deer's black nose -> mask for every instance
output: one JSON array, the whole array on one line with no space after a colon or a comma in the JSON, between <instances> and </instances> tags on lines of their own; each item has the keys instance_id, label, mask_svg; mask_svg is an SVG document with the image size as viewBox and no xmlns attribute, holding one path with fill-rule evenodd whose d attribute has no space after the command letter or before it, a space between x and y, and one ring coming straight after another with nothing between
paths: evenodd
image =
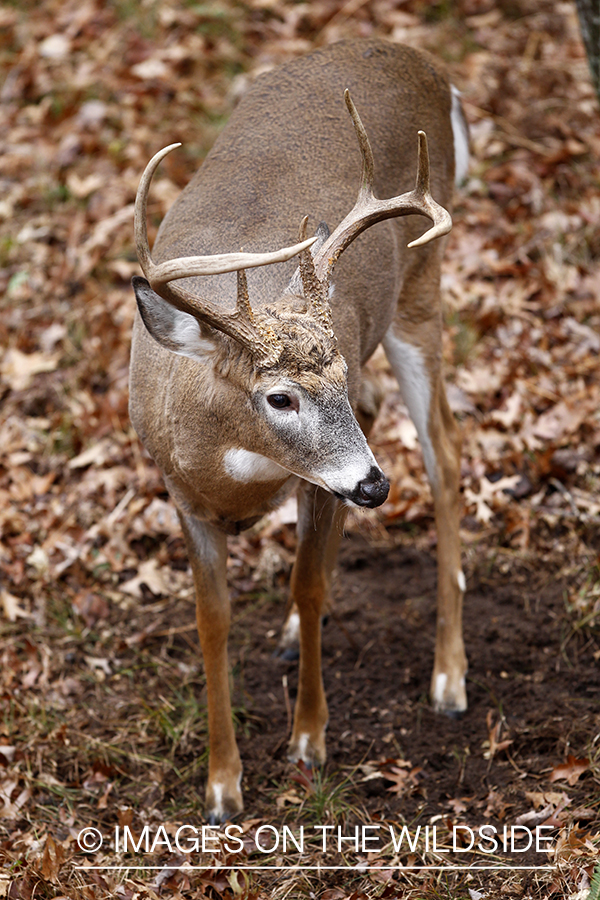
<instances>
[{"instance_id":1,"label":"deer's black nose","mask_svg":"<svg viewBox=\"0 0 600 900\"><path fill-rule=\"evenodd\" d=\"M373 465L367 477L359 482L351 498L357 505L370 508L374 508L381 505L387 498L389 491L389 482L381 470Z\"/></svg>"}]
</instances>

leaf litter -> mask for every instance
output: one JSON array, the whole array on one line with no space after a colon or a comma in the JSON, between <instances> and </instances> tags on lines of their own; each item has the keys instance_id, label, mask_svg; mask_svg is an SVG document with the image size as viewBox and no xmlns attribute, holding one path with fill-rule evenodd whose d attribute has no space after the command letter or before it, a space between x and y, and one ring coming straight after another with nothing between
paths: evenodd
<instances>
[{"instance_id":1,"label":"leaf litter","mask_svg":"<svg viewBox=\"0 0 600 900\"><path fill-rule=\"evenodd\" d=\"M132 238L132 207L139 174L155 149L179 139L184 146L162 166L149 206L151 234L208 149L237 99L257 72L340 38L377 35L423 47L445 58L462 95L471 130L473 159L466 183L458 194L442 282L446 309L445 352L449 400L463 427L463 538L469 587L466 628L471 668L470 711L461 723L439 722L424 703L432 648L434 594L432 506L415 432L381 354L370 362L388 392L372 444L394 487L381 512L351 519L341 561L337 610L325 632L325 668L331 712L328 777L350 779L353 788L326 812L340 821L430 822L444 810L458 823L552 820L558 836L557 873L518 877L448 876L459 895L547 896L576 894L598 853L600 401L600 231L598 110L572 4L525 0L506 8L481 0L461 0L455 4L307 2L123 4L48 1L0 9L1 122L0 285L4 299L0 315L0 568L0 698L0 896L177 897L439 897L440 883L427 875L297 877L175 870L179 859L156 855L164 869L156 877L80 871L76 834L88 822L109 831L129 809L133 828L164 820L201 822L206 742L204 678L194 633L193 592L179 526L158 474L138 444L127 418L127 364L134 305L128 281L137 271ZM285 671L293 698L295 671L271 664L295 540L293 509L232 541L229 574L234 603L234 703L246 767L247 821L292 823L300 805L320 799L285 768L285 692L276 686Z\"/></svg>"}]
</instances>

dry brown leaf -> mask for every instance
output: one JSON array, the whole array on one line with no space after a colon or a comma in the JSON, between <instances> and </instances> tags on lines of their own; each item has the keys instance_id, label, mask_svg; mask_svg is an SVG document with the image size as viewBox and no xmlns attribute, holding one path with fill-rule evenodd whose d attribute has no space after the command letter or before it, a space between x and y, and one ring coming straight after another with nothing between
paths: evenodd
<instances>
[{"instance_id":1,"label":"dry brown leaf","mask_svg":"<svg viewBox=\"0 0 600 900\"><path fill-rule=\"evenodd\" d=\"M550 791L546 792L533 792L525 791L525 797L533 803L534 809L538 809L545 805L550 805L555 808L570 798L563 792Z\"/></svg>"},{"instance_id":2,"label":"dry brown leaf","mask_svg":"<svg viewBox=\"0 0 600 900\"><path fill-rule=\"evenodd\" d=\"M299 805L304 802L302 797L297 792L295 788L291 788L277 795L276 800L276 805L279 810L289 805Z\"/></svg>"},{"instance_id":3,"label":"dry brown leaf","mask_svg":"<svg viewBox=\"0 0 600 900\"><path fill-rule=\"evenodd\" d=\"M462 799L455 799L449 800L447 804L451 809L455 816L459 816L468 811L468 806L463 802L467 799L473 799L471 798L464 798Z\"/></svg>"},{"instance_id":4,"label":"dry brown leaf","mask_svg":"<svg viewBox=\"0 0 600 900\"><path fill-rule=\"evenodd\" d=\"M407 792L413 788L418 784L418 775L423 771L422 767L413 767L409 769L393 766L383 772L385 779L392 782L392 786L387 788L388 792L401 795Z\"/></svg>"},{"instance_id":5,"label":"dry brown leaf","mask_svg":"<svg viewBox=\"0 0 600 900\"><path fill-rule=\"evenodd\" d=\"M36 375L56 371L61 354L49 354L38 352L26 354L15 348L11 348L6 351L0 365L0 374L7 385L14 391L22 391L29 387Z\"/></svg>"},{"instance_id":6,"label":"dry brown leaf","mask_svg":"<svg viewBox=\"0 0 600 900\"><path fill-rule=\"evenodd\" d=\"M505 798L502 793L498 791L490 790L486 799L486 808L483 815L487 818L497 817L500 821L504 819L506 814L506 808L510 805Z\"/></svg>"},{"instance_id":7,"label":"dry brown leaf","mask_svg":"<svg viewBox=\"0 0 600 900\"><path fill-rule=\"evenodd\" d=\"M11 799L13 794L18 787L19 783L19 778L10 778L0 781L0 818L9 819L18 819L20 811L26 804L31 796L31 788L25 788L18 793L15 799Z\"/></svg>"},{"instance_id":8,"label":"dry brown leaf","mask_svg":"<svg viewBox=\"0 0 600 900\"><path fill-rule=\"evenodd\" d=\"M587 405L580 402L577 406L573 406L565 401L561 401L538 418L533 429L533 435L545 441L560 442L578 430L581 424L587 418L588 412Z\"/></svg>"},{"instance_id":9,"label":"dry brown leaf","mask_svg":"<svg viewBox=\"0 0 600 900\"><path fill-rule=\"evenodd\" d=\"M556 843L555 856L555 860L565 860L585 856L590 856L598 858L600 854L597 846L593 840L591 835L576 825L569 830L563 829L559 835Z\"/></svg>"},{"instance_id":10,"label":"dry brown leaf","mask_svg":"<svg viewBox=\"0 0 600 900\"><path fill-rule=\"evenodd\" d=\"M65 850L61 844L55 841L52 835L48 834L44 847L40 869L41 874L44 879L53 883L59 883L59 872L65 860L66 856Z\"/></svg>"},{"instance_id":11,"label":"dry brown leaf","mask_svg":"<svg viewBox=\"0 0 600 900\"><path fill-rule=\"evenodd\" d=\"M9 622L15 622L19 618L31 618L31 613L24 609L22 600L3 589L0 589L0 609L2 609L4 615Z\"/></svg>"},{"instance_id":12,"label":"dry brown leaf","mask_svg":"<svg viewBox=\"0 0 600 900\"><path fill-rule=\"evenodd\" d=\"M566 762L555 767L547 778L551 782L566 780L569 785L574 785L579 779L581 775L589 769L591 762L587 759L578 759L572 755L568 755Z\"/></svg>"},{"instance_id":13,"label":"dry brown leaf","mask_svg":"<svg viewBox=\"0 0 600 900\"><path fill-rule=\"evenodd\" d=\"M74 612L82 618L87 626L92 626L102 619L106 619L109 615L110 611L110 607L103 596L87 591L78 594L73 598L72 605Z\"/></svg>"},{"instance_id":14,"label":"dry brown leaf","mask_svg":"<svg viewBox=\"0 0 600 900\"><path fill-rule=\"evenodd\" d=\"M167 596L170 592L168 573L159 563L154 557L145 561L140 564L138 574L133 578L120 585L119 589L123 592L140 599L143 597L141 586L145 585L151 590L153 594Z\"/></svg>"}]
</instances>

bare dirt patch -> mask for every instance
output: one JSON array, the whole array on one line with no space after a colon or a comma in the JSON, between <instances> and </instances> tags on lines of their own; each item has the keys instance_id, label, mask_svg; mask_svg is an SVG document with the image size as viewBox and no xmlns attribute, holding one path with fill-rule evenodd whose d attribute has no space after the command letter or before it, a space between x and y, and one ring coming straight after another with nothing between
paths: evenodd
<instances>
[{"instance_id":1,"label":"bare dirt patch","mask_svg":"<svg viewBox=\"0 0 600 900\"><path fill-rule=\"evenodd\" d=\"M501 816L489 816L491 822L514 819L531 808L524 792L550 790L547 780L557 763L571 755L586 756L600 727L600 674L596 660L598 638L569 632L564 610L568 585L558 567L536 572L536 566L501 554L472 566L465 608L465 636L470 660L468 713L456 720L433 713L428 700L435 625L435 560L431 553L410 547L404 537L396 546L372 548L360 535L353 535L342 549L336 608L324 627L324 675L330 711L327 770L354 769L367 760L401 759L423 768L414 789L399 797L388 791L392 784L382 778L362 783L358 769L352 779L357 798L366 810L417 822L443 812L453 818L451 801L462 801L461 820L479 823L492 791ZM278 777L285 752L282 733L286 727L283 674L293 700L296 667L273 658L274 638L265 638L273 624L272 613L234 628L233 647L244 636L238 672L256 726L241 740L251 794L262 778ZM501 739L511 745L489 760L489 714L494 725L501 723Z\"/></svg>"}]
</instances>

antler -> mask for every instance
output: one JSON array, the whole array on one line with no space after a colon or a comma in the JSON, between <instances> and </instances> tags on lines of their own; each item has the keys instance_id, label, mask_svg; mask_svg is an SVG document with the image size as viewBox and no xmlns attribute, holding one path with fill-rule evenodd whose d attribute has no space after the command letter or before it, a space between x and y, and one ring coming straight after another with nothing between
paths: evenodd
<instances>
[{"instance_id":1,"label":"antler","mask_svg":"<svg viewBox=\"0 0 600 900\"><path fill-rule=\"evenodd\" d=\"M248 349L253 355L263 357L264 361L272 360L280 349L280 343L272 330L263 328L255 321L248 299L244 269L285 261L312 245L316 239L314 237L292 246L268 253L234 253L186 257L168 260L160 264L154 263L150 252L147 231L147 199L151 180L159 164L166 155L181 144L175 143L163 149L153 156L143 173L136 197L134 225L137 254L142 270L152 289L164 299L178 308L195 316L211 326L235 339ZM235 313L226 313L182 287L173 285L172 281L188 277L219 274L238 271L238 295Z\"/></svg>"},{"instance_id":2,"label":"antler","mask_svg":"<svg viewBox=\"0 0 600 900\"><path fill-rule=\"evenodd\" d=\"M331 313L328 296L328 284L319 279L315 271L314 261L309 248L300 253L299 273L301 278L303 294L308 304L309 312L331 338L335 338ZM305 216L301 222L299 234L300 240L305 239L308 216ZM323 242L323 227L326 235L330 235L327 226L322 222L317 231L317 237Z\"/></svg>"},{"instance_id":3,"label":"antler","mask_svg":"<svg viewBox=\"0 0 600 900\"><path fill-rule=\"evenodd\" d=\"M429 161L426 134L418 131L418 164L416 182L414 190L387 200L379 200L373 194L374 168L373 155L368 136L347 89L344 94L346 104L354 125L362 156L361 184L355 206L334 231L314 256L314 264L317 277L322 281L326 281L341 254L357 236L373 224L388 218L413 214L420 214L429 218L434 224L425 234L408 244L409 248L420 246L449 232L452 226L451 217L447 210L434 201L430 192Z\"/></svg>"}]
</instances>

